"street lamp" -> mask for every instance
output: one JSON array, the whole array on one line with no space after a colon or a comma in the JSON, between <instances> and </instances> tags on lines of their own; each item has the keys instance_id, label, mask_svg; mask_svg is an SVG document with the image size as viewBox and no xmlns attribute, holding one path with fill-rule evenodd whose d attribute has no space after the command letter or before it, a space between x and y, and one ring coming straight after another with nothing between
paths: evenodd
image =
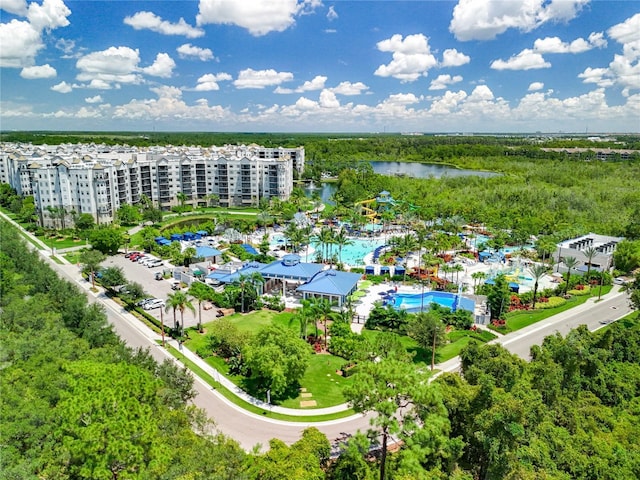
<instances>
[{"instance_id":1,"label":"street lamp","mask_svg":"<svg viewBox=\"0 0 640 480\"><path fill-rule=\"evenodd\" d=\"M165 337L164 330L163 313L163 309L161 306L160 311L161 328L162 342L162 347L165 347Z\"/></svg>"}]
</instances>

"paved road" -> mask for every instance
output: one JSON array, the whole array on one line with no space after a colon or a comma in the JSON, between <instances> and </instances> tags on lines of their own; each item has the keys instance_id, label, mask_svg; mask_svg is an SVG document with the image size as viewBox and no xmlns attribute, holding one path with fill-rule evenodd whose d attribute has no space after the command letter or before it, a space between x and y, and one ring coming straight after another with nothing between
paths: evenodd
<instances>
[{"instance_id":1,"label":"paved road","mask_svg":"<svg viewBox=\"0 0 640 480\"><path fill-rule=\"evenodd\" d=\"M542 344L544 338L557 332L564 336L572 329L584 324L592 331L602 327L631 313L627 294L620 292L619 286L614 286L613 291L598 302L590 299L582 305L566 311L547 320L531 326L496 340L511 352L525 359L530 359L530 346Z\"/></svg>"},{"instance_id":2,"label":"paved road","mask_svg":"<svg viewBox=\"0 0 640 480\"><path fill-rule=\"evenodd\" d=\"M205 410L210 418L214 420L219 431L237 440L244 449L249 450L257 444L268 447L268 440L276 437L289 444L298 440L306 426L314 426L327 435L331 442L343 437L344 432L353 433L359 429L363 431L369 427L369 418L361 415L355 415L346 419L318 423L304 422L291 423L274 420L246 412L230 402L194 375L196 380L194 386L198 392L194 401L195 405ZM149 348L154 358L160 361L173 357L155 343L159 336L129 314L117 304L103 295L94 295L89 292L88 297L90 302L98 302L104 305L108 319L120 337L129 345L133 347ZM79 279L78 267L74 265L61 265L51 262L51 266L69 280L87 290L89 283Z\"/></svg>"},{"instance_id":3,"label":"paved road","mask_svg":"<svg viewBox=\"0 0 640 480\"><path fill-rule=\"evenodd\" d=\"M249 413L232 404L195 376L195 387L198 393L194 401L197 406L205 410L209 416L215 420L219 431L237 440L243 448L248 450L257 444L266 447L270 439L276 437L290 444L298 440L303 429L310 425L316 426L332 441L339 438L344 438L343 432L352 433L358 430L365 430L369 424L369 418L359 415L346 419L321 423L298 423L294 424L273 420ZM616 320L630 313L627 296L619 291L619 287L614 287L614 291L595 304L592 299L580 306L539 323L500 338L494 341L501 343L512 352L528 360L530 347L535 344L540 344L543 338L557 331L565 335L570 329L585 323L592 331L603 326L601 322L608 322ZM123 340L132 347L149 348L153 357L161 361L171 356L155 342L158 335L139 322L118 305L103 295L96 295L88 293L89 301L102 303L105 307L109 321ZM89 284L80 278L78 266L72 265L60 265L50 261L51 266L69 280L82 286L87 291ZM441 370L452 371L459 368L459 363L454 359L439 366ZM151 272L140 270L140 274L147 273L149 279L153 278ZM144 285L156 284L154 280L148 280Z\"/></svg>"}]
</instances>

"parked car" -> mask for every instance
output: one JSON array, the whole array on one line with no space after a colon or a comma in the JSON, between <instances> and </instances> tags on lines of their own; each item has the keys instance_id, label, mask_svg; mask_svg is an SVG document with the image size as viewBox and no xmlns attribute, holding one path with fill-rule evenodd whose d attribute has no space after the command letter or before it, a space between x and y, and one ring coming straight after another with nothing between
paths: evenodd
<instances>
[{"instance_id":1,"label":"parked car","mask_svg":"<svg viewBox=\"0 0 640 480\"><path fill-rule=\"evenodd\" d=\"M147 298L145 298L141 300L136 303L136 306L140 306L144 307L145 304L153 300L155 300L155 298L151 297Z\"/></svg>"},{"instance_id":2,"label":"parked car","mask_svg":"<svg viewBox=\"0 0 640 480\"><path fill-rule=\"evenodd\" d=\"M134 262L138 260L140 258L144 256L142 253L137 252L133 254L128 258L133 262Z\"/></svg>"},{"instance_id":3,"label":"parked car","mask_svg":"<svg viewBox=\"0 0 640 480\"><path fill-rule=\"evenodd\" d=\"M158 272L160 271L156 272L154 277L156 281L157 280L163 280L163 276L162 272Z\"/></svg>"},{"instance_id":4,"label":"parked car","mask_svg":"<svg viewBox=\"0 0 640 480\"><path fill-rule=\"evenodd\" d=\"M140 252L134 251L130 252L129 252L124 255L125 258L129 258L133 255L140 255Z\"/></svg>"},{"instance_id":5,"label":"parked car","mask_svg":"<svg viewBox=\"0 0 640 480\"><path fill-rule=\"evenodd\" d=\"M150 310L158 308L164 308L165 304L164 300L160 299L153 299L153 300L144 304L143 307L144 310Z\"/></svg>"},{"instance_id":6,"label":"parked car","mask_svg":"<svg viewBox=\"0 0 640 480\"><path fill-rule=\"evenodd\" d=\"M155 259L146 263L146 265L148 268L152 268L161 266L163 265L163 261L159 259Z\"/></svg>"},{"instance_id":7,"label":"parked car","mask_svg":"<svg viewBox=\"0 0 640 480\"><path fill-rule=\"evenodd\" d=\"M175 281L177 282L172 283L171 288L173 290L179 290L180 288L180 282L179 282Z\"/></svg>"}]
</instances>

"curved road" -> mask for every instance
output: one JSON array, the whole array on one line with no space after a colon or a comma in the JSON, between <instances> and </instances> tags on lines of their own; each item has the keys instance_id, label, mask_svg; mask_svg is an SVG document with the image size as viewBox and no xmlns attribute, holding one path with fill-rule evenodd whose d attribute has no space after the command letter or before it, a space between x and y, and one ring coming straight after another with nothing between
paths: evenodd
<instances>
[{"instance_id":1,"label":"curved road","mask_svg":"<svg viewBox=\"0 0 640 480\"><path fill-rule=\"evenodd\" d=\"M296 423L273 420L250 413L231 403L194 374L197 395L194 400L195 405L205 410L210 418L214 419L218 430L239 442L246 451L259 444L266 449L269 439L278 438L289 444L298 440L306 426L314 426L324 433L334 445L347 434L369 428L369 416L355 415L345 419L319 423L303 422ZM606 324L619 319L631 312L627 295L620 292L616 285L612 292L597 303L592 298L582 305L508 335L503 336L493 341L502 344L511 352L528 359L531 346L535 344L541 344L544 337L558 332L564 335L571 329L585 323L590 330L596 330ZM155 342L157 334L128 314L124 309L103 295L88 294L89 302L100 302L105 308L108 319L120 337L131 347L149 348L154 358L162 362L165 358L175 359ZM82 279L76 266L67 264L61 265L54 262L41 249L40 253L49 260L49 264L65 278L87 290L89 285ZM453 371L460 367L456 358L439 366L442 371Z\"/></svg>"}]
</instances>

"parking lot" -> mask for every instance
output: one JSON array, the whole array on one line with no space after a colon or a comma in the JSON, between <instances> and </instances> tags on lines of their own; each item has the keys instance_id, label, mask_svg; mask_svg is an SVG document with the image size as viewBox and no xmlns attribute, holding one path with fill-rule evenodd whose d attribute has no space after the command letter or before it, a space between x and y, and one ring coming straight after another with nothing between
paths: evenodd
<instances>
[{"instance_id":1,"label":"parking lot","mask_svg":"<svg viewBox=\"0 0 640 480\"><path fill-rule=\"evenodd\" d=\"M125 276L129 282L135 282L141 284L148 295L159 299L166 300L169 294L174 292L170 287L174 282L173 278L159 280L155 280L155 276L156 272L161 272L165 269L169 269L173 272L173 266L169 265L165 261L163 266L157 267L149 268L136 262L131 261L122 254L108 257L103 264L104 267L110 267L114 266L121 267ZM198 321L198 304L196 300L191 300L195 310L195 315L188 310L185 310L184 317L185 327L196 326ZM202 315L202 322L206 323L216 319L217 306L206 310L203 302ZM173 321L173 310L171 309L166 314L162 308L164 315L164 321L165 325L171 325ZM158 319L160 319L160 308L146 311ZM177 320L180 321L180 312L178 311L176 315Z\"/></svg>"}]
</instances>

